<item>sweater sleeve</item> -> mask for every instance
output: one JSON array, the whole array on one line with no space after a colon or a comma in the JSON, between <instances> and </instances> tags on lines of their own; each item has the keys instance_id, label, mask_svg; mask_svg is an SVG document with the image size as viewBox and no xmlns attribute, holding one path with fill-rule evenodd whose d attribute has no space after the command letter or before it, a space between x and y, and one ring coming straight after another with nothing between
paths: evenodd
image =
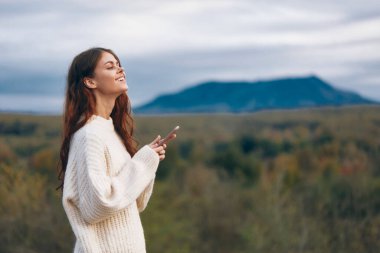
<instances>
[{"instance_id":1,"label":"sweater sleeve","mask_svg":"<svg viewBox=\"0 0 380 253\"><path fill-rule=\"evenodd\" d=\"M79 164L77 181L79 198L79 209L85 221L92 224L99 222L111 216L117 212L125 208L136 200L155 176L159 161L158 155L147 145L142 148L134 155L132 159L129 159L123 164L119 174L113 176L107 175L107 162L105 156L105 146L101 139L94 134L86 132L83 137L80 150L84 153L78 158L84 162Z\"/></svg>"},{"instance_id":2,"label":"sweater sleeve","mask_svg":"<svg viewBox=\"0 0 380 253\"><path fill-rule=\"evenodd\" d=\"M148 185L140 195L137 199L137 206L140 213L144 211L148 203L153 191L154 181L154 179L152 179L150 183Z\"/></svg>"}]
</instances>

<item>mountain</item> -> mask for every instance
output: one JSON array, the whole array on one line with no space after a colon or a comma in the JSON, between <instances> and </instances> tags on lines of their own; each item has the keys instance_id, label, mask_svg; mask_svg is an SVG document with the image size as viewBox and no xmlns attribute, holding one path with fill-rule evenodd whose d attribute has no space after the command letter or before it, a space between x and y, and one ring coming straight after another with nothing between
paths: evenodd
<instances>
[{"instance_id":1,"label":"mountain","mask_svg":"<svg viewBox=\"0 0 380 253\"><path fill-rule=\"evenodd\" d=\"M376 104L377 102L364 98L353 92L343 91L335 88L319 78L315 76L306 76L308 77L278 79L278 80L252 82L219 82L213 81L200 84L186 89L177 93L162 95L134 110L137 113L147 113L151 114L168 113L205 113L228 112L253 112L261 110L276 109L286 109L305 108L325 106L337 106L367 104Z\"/></svg>"}]
</instances>

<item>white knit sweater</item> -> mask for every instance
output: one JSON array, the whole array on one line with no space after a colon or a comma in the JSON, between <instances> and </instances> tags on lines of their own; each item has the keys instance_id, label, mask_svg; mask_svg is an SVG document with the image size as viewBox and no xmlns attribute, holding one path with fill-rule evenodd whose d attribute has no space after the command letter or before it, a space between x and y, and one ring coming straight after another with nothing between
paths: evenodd
<instances>
[{"instance_id":1,"label":"white knit sweater","mask_svg":"<svg viewBox=\"0 0 380 253\"><path fill-rule=\"evenodd\" d=\"M144 234L139 214L144 210L152 193L155 175L159 162L159 158L156 152L147 145L140 149L132 158L124 146L119 136L114 129L112 118L106 119L100 116L93 115L87 123L73 135L70 146L67 168L66 168L62 203L76 238L74 253L103 253L146 252Z\"/></svg>"}]
</instances>

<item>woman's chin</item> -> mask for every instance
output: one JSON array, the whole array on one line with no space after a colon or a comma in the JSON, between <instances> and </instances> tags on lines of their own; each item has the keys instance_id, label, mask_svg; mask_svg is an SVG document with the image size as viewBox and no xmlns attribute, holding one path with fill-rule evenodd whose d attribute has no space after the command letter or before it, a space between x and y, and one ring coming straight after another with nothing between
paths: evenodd
<instances>
[{"instance_id":1,"label":"woman's chin","mask_svg":"<svg viewBox=\"0 0 380 253\"><path fill-rule=\"evenodd\" d=\"M126 85L122 85L124 86L119 86L120 93L121 92L127 92L128 88Z\"/></svg>"}]
</instances>

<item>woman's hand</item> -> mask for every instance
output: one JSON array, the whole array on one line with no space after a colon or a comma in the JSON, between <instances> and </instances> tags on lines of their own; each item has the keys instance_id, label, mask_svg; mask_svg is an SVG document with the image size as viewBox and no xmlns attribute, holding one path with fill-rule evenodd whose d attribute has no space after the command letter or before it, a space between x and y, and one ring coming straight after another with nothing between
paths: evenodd
<instances>
[{"instance_id":1,"label":"woman's hand","mask_svg":"<svg viewBox=\"0 0 380 253\"><path fill-rule=\"evenodd\" d=\"M159 160L162 161L164 158L165 160L165 150L167 146L166 144L159 146L158 143L161 139L161 138L160 134L154 141L149 144L149 147L153 149L159 156Z\"/></svg>"}]
</instances>

